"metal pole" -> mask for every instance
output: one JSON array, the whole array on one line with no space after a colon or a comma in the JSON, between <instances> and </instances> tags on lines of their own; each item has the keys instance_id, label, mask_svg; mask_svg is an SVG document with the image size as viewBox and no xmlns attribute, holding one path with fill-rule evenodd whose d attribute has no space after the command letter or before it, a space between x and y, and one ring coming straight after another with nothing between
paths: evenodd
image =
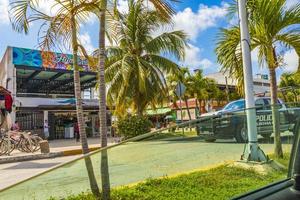
<instances>
[{"instance_id":1,"label":"metal pole","mask_svg":"<svg viewBox=\"0 0 300 200\"><path fill-rule=\"evenodd\" d=\"M227 76L225 76L226 90L226 94L227 102L228 104L230 100L229 97L229 93L228 80Z\"/></svg>"},{"instance_id":2,"label":"metal pole","mask_svg":"<svg viewBox=\"0 0 300 200\"><path fill-rule=\"evenodd\" d=\"M239 0L238 3L239 10L240 28L241 40L242 54L243 64L244 84L245 94L246 108L247 122L248 144L248 154L245 158L249 161L266 161L266 157L264 155L260 150L258 146L257 134L256 113L254 100L253 79L252 66L251 61L251 57L250 36L247 23L247 19L246 0Z\"/></svg>"},{"instance_id":3,"label":"metal pole","mask_svg":"<svg viewBox=\"0 0 300 200\"><path fill-rule=\"evenodd\" d=\"M180 99L180 103L181 117L181 123L183 123L183 117L182 102L182 96L181 98L182 94L182 89L180 84L179 87ZM184 136L184 127L182 127L182 133Z\"/></svg>"}]
</instances>

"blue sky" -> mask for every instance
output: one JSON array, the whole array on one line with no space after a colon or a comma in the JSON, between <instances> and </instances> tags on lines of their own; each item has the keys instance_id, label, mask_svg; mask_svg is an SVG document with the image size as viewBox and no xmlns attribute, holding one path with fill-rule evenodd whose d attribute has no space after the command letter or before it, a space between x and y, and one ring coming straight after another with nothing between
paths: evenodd
<instances>
[{"instance_id":1,"label":"blue sky","mask_svg":"<svg viewBox=\"0 0 300 200\"><path fill-rule=\"evenodd\" d=\"M190 37L189 44L190 44L190 48L186 50L186 60L182 65L190 67L191 69L202 68L205 74L219 71L219 66L216 62L216 57L214 52L216 35L220 27L228 27L229 20L226 17L226 8L231 0L182 0L183 3L175 4L175 8L178 12L174 17L174 29L184 30ZM38 36L39 24L37 23L32 24L29 35L20 34L13 31L9 22L7 14L8 0L0 0L0 56L1 58L7 46L13 46L31 48L37 47L38 41ZM80 40L90 53L97 45L98 37L98 24L97 19L93 18L81 27ZM297 66L298 61L295 52L289 51L284 56L287 65L285 69L281 69L279 73L283 71L293 71ZM41 10L48 13L54 12L55 8L49 9L51 6L51 1L44 0L44 3L41 4ZM257 64L256 54L254 51L253 56L253 63L254 73L266 72L266 70L261 70ZM126 0L119 0L119 10L126 10ZM289 0L289 2L299 2L300 0Z\"/></svg>"}]
</instances>

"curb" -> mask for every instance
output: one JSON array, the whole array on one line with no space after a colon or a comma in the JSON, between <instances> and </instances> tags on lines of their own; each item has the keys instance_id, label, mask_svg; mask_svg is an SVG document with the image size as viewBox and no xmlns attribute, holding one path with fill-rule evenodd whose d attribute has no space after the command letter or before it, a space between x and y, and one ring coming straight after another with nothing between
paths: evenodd
<instances>
[{"instance_id":1,"label":"curb","mask_svg":"<svg viewBox=\"0 0 300 200\"><path fill-rule=\"evenodd\" d=\"M17 162L27 161L34 160L45 159L58 157L67 156L77 155L82 154L82 150L80 149L70 149L72 150L67 150L58 152L54 152L42 154L28 155L19 156L11 157L0 158L0 164L12 163ZM100 149L100 147L93 147L89 148L90 153L91 152Z\"/></svg>"},{"instance_id":2,"label":"curb","mask_svg":"<svg viewBox=\"0 0 300 200\"><path fill-rule=\"evenodd\" d=\"M41 154L32 155L28 155L12 157L0 158L0 164L10 163L17 162L33 160L44 159L58 157L63 156L63 152L55 152L51 153Z\"/></svg>"},{"instance_id":3,"label":"curb","mask_svg":"<svg viewBox=\"0 0 300 200\"><path fill-rule=\"evenodd\" d=\"M82 154L82 149L72 149L71 150L67 150L60 152L64 155L61 156L70 156L75 155ZM89 150L90 152L100 149L100 147L93 147L89 148Z\"/></svg>"}]
</instances>

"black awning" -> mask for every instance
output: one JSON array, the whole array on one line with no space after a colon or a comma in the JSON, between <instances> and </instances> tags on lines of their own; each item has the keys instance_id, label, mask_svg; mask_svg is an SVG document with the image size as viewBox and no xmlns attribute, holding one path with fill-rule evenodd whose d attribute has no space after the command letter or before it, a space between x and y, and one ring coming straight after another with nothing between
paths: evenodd
<instances>
[{"instance_id":1,"label":"black awning","mask_svg":"<svg viewBox=\"0 0 300 200\"><path fill-rule=\"evenodd\" d=\"M55 69L55 70L32 68L25 66L16 66L17 72L17 93L25 93L48 94L59 94L74 95L74 87L73 72L65 70L59 70ZM91 88L95 86L97 79L97 74L94 72L80 72L81 90Z\"/></svg>"}]
</instances>

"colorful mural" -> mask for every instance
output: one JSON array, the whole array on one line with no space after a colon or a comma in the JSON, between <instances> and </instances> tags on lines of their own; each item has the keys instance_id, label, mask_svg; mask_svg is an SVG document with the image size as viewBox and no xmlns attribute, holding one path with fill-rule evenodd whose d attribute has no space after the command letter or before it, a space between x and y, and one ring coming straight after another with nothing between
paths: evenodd
<instances>
[{"instance_id":1,"label":"colorful mural","mask_svg":"<svg viewBox=\"0 0 300 200\"><path fill-rule=\"evenodd\" d=\"M63 70L73 70L73 56L69 54L58 53L52 52L44 52L36 50L21 48L19 48L13 47L13 64L15 65L19 65L40 68L56 69ZM81 71L91 71L91 67L88 64L88 60L83 57L79 57L78 62L80 72Z\"/></svg>"}]
</instances>

